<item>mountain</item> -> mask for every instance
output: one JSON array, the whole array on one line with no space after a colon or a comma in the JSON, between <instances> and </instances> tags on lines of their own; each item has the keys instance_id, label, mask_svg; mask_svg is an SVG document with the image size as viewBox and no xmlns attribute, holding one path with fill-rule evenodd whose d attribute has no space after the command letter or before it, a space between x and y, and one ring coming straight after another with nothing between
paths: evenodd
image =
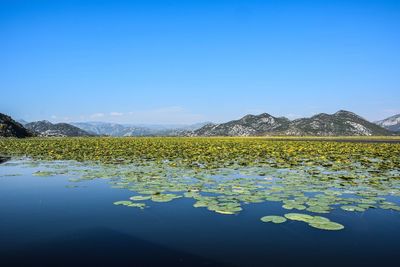
<instances>
[{"instance_id":1,"label":"mountain","mask_svg":"<svg viewBox=\"0 0 400 267\"><path fill-rule=\"evenodd\" d=\"M323 113L318 114L310 118L303 118L292 121L289 128L285 133L289 135L302 135L325 136L348 136L355 135L359 136L382 135L390 135L391 133L385 129L370 122L352 112L341 110L331 115Z\"/></svg>"},{"instance_id":2,"label":"mountain","mask_svg":"<svg viewBox=\"0 0 400 267\"><path fill-rule=\"evenodd\" d=\"M275 135L280 135L303 136L307 135L318 136L342 136L363 135L367 136L372 135L392 135L389 131L375 124L370 122L355 114L348 111L341 110L333 114L329 114L321 113L311 117L298 119L292 121L283 117L275 117L266 113L258 115L247 115L241 119L219 124L209 124L197 130L191 132L189 135L196 136L252 136Z\"/></svg>"},{"instance_id":3,"label":"mountain","mask_svg":"<svg viewBox=\"0 0 400 267\"><path fill-rule=\"evenodd\" d=\"M205 136L251 136L262 135L266 133L273 132L281 132L287 130L290 123L290 120L286 118L280 118L274 117L266 113L258 115L247 115L240 119L220 124L208 124L199 129L194 131L194 135Z\"/></svg>"},{"instance_id":4,"label":"mountain","mask_svg":"<svg viewBox=\"0 0 400 267\"><path fill-rule=\"evenodd\" d=\"M201 123L189 124L123 124L126 126L131 126L147 128L153 130L161 131L168 130L194 130L202 127L205 125L211 123L209 122L199 122Z\"/></svg>"},{"instance_id":5,"label":"mountain","mask_svg":"<svg viewBox=\"0 0 400 267\"><path fill-rule=\"evenodd\" d=\"M19 137L17 138L31 137L35 135L32 132L28 130L21 124L12 119L11 117L4 114L0 113L0 137Z\"/></svg>"},{"instance_id":6,"label":"mountain","mask_svg":"<svg viewBox=\"0 0 400 267\"><path fill-rule=\"evenodd\" d=\"M382 120L375 122L378 125L390 131L395 132L400 132L400 114L399 114L392 116L383 120Z\"/></svg>"},{"instance_id":7,"label":"mountain","mask_svg":"<svg viewBox=\"0 0 400 267\"><path fill-rule=\"evenodd\" d=\"M73 125L87 132L99 135L118 136L175 136L182 135L182 132L195 130L205 125L207 123L201 123L190 125L126 125L113 123L101 122L78 122L76 123L70 123Z\"/></svg>"},{"instance_id":8,"label":"mountain","mask_svg":"<svg viewBox=\"0 0 400 267\"><path fill-rule=\"evenodd\" d=\"M30 130L37 133L41 136L45 136L49 137L53 136L64 137L68 136L70 137L87 136L91 136L94 134L91 134L79 128L69 124L65 123L60 123L54 124L48 121L43 121L31 122L26 124L25 127Z\"/></svg>"},{"instance_id":9,"label":"mountain","mask_svg":"<svg viewBox=\"0 0 400 267\"><path fill-rule=\"evenodd\" d=\"M77 123L70 123L73 125L89 133L98 135L119 136L138 136L149 135L153 132L151 130L143 127L126 126L121 124L101 122L81 122Z\"/></svg>"},{"instance_id":10,"label":"mountain","mask_svg":"<svg viewBox=\"0 0 400 267\"><path fill-rule=\"evenodd\" d=\"M219 124L207 123L202 123L191 125L125 125L113 123L97 122L84 122L68 124L66 123L60 123L54 124L48 121L42 121L26 123L25 127L8 116L0 113L0 136L11 137L25 137L34 136L36 132L41 136L89 136L98 135L121 136L253 136L276 135L305 136L322 136L393 135L393 131L400 131L400 114L375 123L372 123L354 113L347 111L341 110L333 114L320 113L309 118L301 118L292 121L284 117L275 117L269 114L265 113L258 115L247 115L240 119Z\"/></svg>"}]
</instances>

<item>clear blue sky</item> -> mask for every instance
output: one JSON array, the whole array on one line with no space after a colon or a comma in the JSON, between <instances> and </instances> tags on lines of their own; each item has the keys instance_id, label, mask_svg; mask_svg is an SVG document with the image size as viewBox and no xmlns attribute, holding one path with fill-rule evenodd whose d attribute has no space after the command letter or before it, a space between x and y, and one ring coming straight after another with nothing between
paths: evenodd
<instances>
[{"instance_id":1,"label":"clear blue sky","mask_svg":"<svg viewBox=\"0 0 400 267\"><path fill-rule=\"evenodd\" d=\"M380 119L400 112L400 1L371 0L257 1L214 0L210 1L155 1L151 0L135 1L44 1L0 0L0 86L1 98L0 111L29 121L43 119L55 121L90 121L95 120L138 123L189 123L203 121L223 121L237 118L248 113L268 112L273 115L295 117L311 115L320 112L332 113L340 109L351 110L371 120Z\"/></svg>"}]
</instances>

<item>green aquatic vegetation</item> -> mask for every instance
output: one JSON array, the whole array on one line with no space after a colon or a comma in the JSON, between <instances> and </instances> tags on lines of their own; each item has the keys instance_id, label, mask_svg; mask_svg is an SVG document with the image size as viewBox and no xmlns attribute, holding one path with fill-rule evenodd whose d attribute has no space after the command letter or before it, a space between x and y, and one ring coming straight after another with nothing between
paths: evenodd
<instances>
[{"instance_id":1,"label":"green aquatic vegetation","mask_svg":"<svg viewBox=\"0 0 400 267\"><path fill-rule=\"evenodd\" d=\"M141 203L132 203L126 206L131 207L136 207L142 209L143 209L148 206L145 205L147 204Z\"/></svg>"},{"instance_id":2,"label":"green aquatic vegetation","mask_svg":"<svg viewBox=\"0 0 400 267\"><path fill-rule=\"evenodd\" d=\"M301 204L293 203L287 203L282 206L285 209L290 210L294 209L301 210L305 210L306 208L307 207Z\"/></svg>"},{"instance_id":3,"label":"green aquatic vegetation","mask_svg":"<svg viewBox=\"0 0 400 267\"><path fill-rule=\"evenodd\" d=\"M320 213L325 214L323 213L328 213L330 212L330 208L326 206L311 206L306 209L306 210L314 213Z\"/></svg>"},{"instance_id":4,"label":"green aquatic vegetation","mask_svg":"<svg viewBox=\"0 0 400 267\"><path fill-rule=\"evenodd\" d=\"M73 177L70 182L78 182L99 179L108 179L112 187L132 191L132 196L129 202L115 202L128 207L143 208L147 205L134 201L144 201L151 206L155 204L145 200L157 202L168 202L181 197L193 200L193 207L204 208L219 214L238 214L250 204L276 202L283 210L306 211L314 215L288 215L290 220L311 221L310 216L314 219L313 225L317 228L339 228L315 215L320 214L328 214L334 210L343 210L361 211L373 208L400 212L400 206L386 200L400 195L400 144L344 143L326 142L276 141L259 138L63 138L45 139L35 138L24 140L0 139L0 153L15 156L29 155L33 160L26 160L15 164L29 168L44 167L43 174L64 174L68 177ZM345 216L352 216L350 212Z\"/></svg>"},{"instance_id":5,"label":"green aquatic vegetation","mask_svg":"<svg viewBox=\"0 0 400 267\"><path fill-rule=\"evenodd\" d=\"M376 208L376 207L375 205L367 204L358 204L358 207L364 209L364 210Z\"/></svg>"},{"instance_id":6,"label":"green aquatic vegetation","mask_svg":"<svg viewBox=\"0 0 400 267\"><path fill-rule=\"evenodd\" d=\"M363 212L366 210L363 208L358 206L354 206L349 205L345 206L341 206L341 209L347 211L354 211Z\"/></svg>"},{"instance_id":7,"label":"green aquatic vegetation","mask_svg":"<svg viewBox=\"0 0 400 267\"><path fill-rule=\"evenodd\" d=\"M228 214L232 215L242 211L242 209L240 203L230 199L229 197L219 197L221 198L205 196L197 195L195 198L197 201L192 205L196 208L206 208L211 211L222 214Z\"/></svg>"},{"instance_id":8,"label":"green aquatic vegetation","mask_svg":"<svg viewBox=\"0 0 400 267\"><path fill-rule=\"evenodd\" d=\"M31 175L36 176L47 177L57 175L57 173L56 172L48 171L37 171L35 172Z\"/></svg>"},{"instance_id":9,"label":"green aquatic vegetation","mask_svg":"<svg viewBox=\"0 0 400 267\"><path fill-rule=\"evenodd\" d=\"M199 194L198 192L190 191L191 192L186 192L182 195L184 195L184 197L190 198L194 198L198 196Z\"/></svg>"},{"instance_id":10,"label":"green aquatic vegetation","mask_svg":"<svg viewBox=\"0 0 400 267\"><path fill-rule=\"evenodd\" d=\"M308 222L311 223L320 223L329 222L330 220L328 218L320 216L313 216L313 218Z\"/></svg>"},{"instance_id":11,"label":"green aquatic vegetation","mask_svg":"<svg viewBox=\"0 0 400 267\"><path fill-rule=\"evenodd\" d=\"M231 215L233 215L242 210L240 207L229 207L223 206L216 205L212 206L208 206L207 209L211 211L213 211L220 214Z\"/></svg>"},{"instance_id":12,"label":"green aquatic vegetation","mask_svg":"<svg viewBox=\"0 0 400 267\"><path fill-rule=\"evenodd\" d=\"M0 139L0 153L7 155L28 156L41 159L54 160L99 161L105 163L124 164L147 160L160 161L166 161L171 167L182 166L205 169L226 168L234 166L248 167L267 165L276 168L293 168L307 165L310 168L306 170L308 175L318 177L326 175L318 168L322 166L340 170L352 170L367 169L370 173L374 172L377 176L386 170L397 170L399 164L400 144L318 142L268 140L261 138L53 138L7 139ZM358 179L359 175L355 173L342 173L337 176L344 180ZM257 174L270 174L261 169Z\"/></svg>"},{"instance_id":13,"label":"green aquatic vegetation","mask_svg":"<svg viewBox=\"0 0 400 267\"><path fill-rule=\"evenodd\" d=\"M193 207L198 208L203 207L207 207L212 203L210 202L205 201L199 200L193 204Z\"/></svg>"},{"instance_id":14,"label":"green aquatic vegetation","mask_svg":"<svg viewBox=\"0 0 400 267\"><path fill-rule=\"evenodd\" d=\"M143 209L147 206L143 203L137 203L130 201L117 201L112 204L116 205L120 205L130 207L134 207L142 209Z\"/></svg>"},{"instance_id":15,"label":"green aquatic vegetation","mask_svg":"<svg viewBox=\"0 0 400 267\"><path fill-rule=\"evenodd\" d=\"M151 200L155 202L168 202L173 200L177 198L178 198L182 197L174 194L156 194L151 196Z\"/></svg>"},{"instance_id":16,"label":"green aquatic vegetation","mask_svg":"<svg viewBox=\"0 0 400 267\"><path fill-rule=\"evenodd\" d=\"M288 220L284 217L280 216L276 216L270 215L272 216L265 216L259 219L263 222L271 222L277 224L283 223L287 221Z\"/></svg>"},{"instance_id":17,"label":"green aquatic vegetation","mask_svg":"<svg viewBox=\"0 0 400 267\"><path fill-rule=\"evenodd\" d=\"M379 206L380 208L385 209L397 211L400 211L400 206L399 206L394 203L383 202L382 205Z\"/></svg>"},{"instance_id":18,"label":"green aquatic vegetation","mask_svg":"<svg viewBox=\"0 0 400 267\"><path fill-rule=\"evenodd\" d=\"M307 214L293 213L289 213L284 215L286 218L291 220L304 222L308 224L309 226L322 230L340 230L344 229L344 226L336 222L332 222L327 218L319 216L312 216Z\"/></svg>"},{"instance_id":19,"label":"green aquatic vegetation","mask_svg":"<svg viewBox=\"0 0 400 267\"><path fill-rule=\"evenodd\" d=\"M296 213L288 213L284 215L287 219L291 220L307 222L311 221L314 217L310 215L306 214Z\"/></svg>"},{"instance_id":20,"label":"green aquatic vegetation","mask_svg":"<svg viewBox=\"0 0 400 267\"><path fill-rule=\"evenodd\" d=\"M131 204L132 203L134 202L131 201L117 201L112 204L116 205L120 205L127 206Z\"/></svg>"},{"instance_id":21,"label":"green aquatic vegetation","mask_svg":"<svg viewBox=\"0 0 400 267\"><path fill-rule=\"evenodd\" d=\"M131 200L136 201L140 201L147 200L151 199L151 196L143 196L137 195L139 196L134 196L130 197Z\"/></svg>"},{"instance_id":22,"label":"green aquatic vegetation","mask_svg":"<svg viewBox=\"0 0 400 267\"><path fill-rule=\"evenodd\" d=\"M335 222L328 221L326 222L311 222L310 221L309 226L319 229L324 230L328 230L333 231L340 230L344 229L344 226L340 224Z\"/></svg>"}]
</instances>

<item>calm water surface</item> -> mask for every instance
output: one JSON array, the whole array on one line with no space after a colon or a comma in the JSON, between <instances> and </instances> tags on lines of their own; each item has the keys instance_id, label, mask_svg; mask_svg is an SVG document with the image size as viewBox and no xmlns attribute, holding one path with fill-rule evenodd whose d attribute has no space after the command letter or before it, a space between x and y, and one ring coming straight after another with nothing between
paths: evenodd
<instances>
[{"instance_id":1,"label":"calm water surface","mask_svg":"<svg viewBox=\"0 0 400 267\"><path fill-rule=\"evenodd\" d=\"M326 217L346 225L346 229L339 231L324 231L312 228L304 223L293 221L278 225L260 222L259 217L272 214L281 215L285 213L279 202L269 202L245 205L244 210L237 215L219 215L202 208L193 208L194 199L182 198L166 203L151 203L150 207L143 210L112 205L117 200L129 199L132 194L129 190L112 188L107 179L98 179L76 183L77 187L71 187L70 177L62 175L47 177L38 177L31 174L42 168L1 164L0 170L0 261L2 266L398 266L398 259L400 248L400 213L388 210L370 209L365 212L357 213L335 210ZM393 197L391 201L399 204L399 198ZM20 174L17 176L7 176L11 174Z\"/></svg>"}]
</instances>

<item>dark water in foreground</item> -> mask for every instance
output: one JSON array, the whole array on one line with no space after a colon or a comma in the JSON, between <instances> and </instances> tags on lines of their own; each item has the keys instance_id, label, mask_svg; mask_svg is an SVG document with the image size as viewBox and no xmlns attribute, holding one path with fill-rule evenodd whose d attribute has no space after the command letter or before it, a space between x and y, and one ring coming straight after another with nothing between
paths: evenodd
<instances>
[{"instance_id":1,"label":"dark water in foreground","mask_svg":"<svg viewBox=\"0 0 400 267\"><path fill-rule=\"evenodd\" d=\"M237 215L218 215L205 209L193 208L194 199L182 198L166 203L152 203L151 207L143 210L112 205L114 201L129 198L133 193L127 190L111 188L107 180L81 181L76 188L68 188L71 184L66 176L41 177L31 176L36 168L21 168L17 166L0 166L0 258L1 266L398 266L398 259L400 248L400 213L388 210L370 209L361 213L350 213L335 209L328 217L344 224L346 228L340 231L323 231L312 228L303 223L294 221L278 225L260 222L259 217L270 214L281 215L285 213L279 203L273 202L246 205L244 210ZM12 173L22 174L18 176L3 176ZM399 199L394 198L390 200L399 204Z\"/></svg>"}]
</instances>

